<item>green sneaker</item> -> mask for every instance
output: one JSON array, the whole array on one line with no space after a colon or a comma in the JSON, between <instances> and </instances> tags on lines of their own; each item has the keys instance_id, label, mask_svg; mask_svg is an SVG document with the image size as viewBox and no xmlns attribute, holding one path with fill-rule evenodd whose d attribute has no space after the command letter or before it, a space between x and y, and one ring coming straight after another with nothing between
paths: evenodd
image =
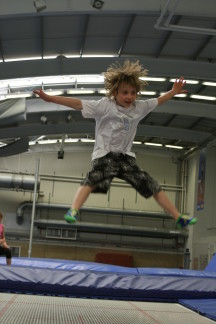
<instances>
[{"instance_id":1,"label":"green sneaker","mask_svg":"<svg viewBox=\"0 0 216 324\"><path fill-rule=\"evenodd\" d=\"M76 222L77 220L78 215L79 217L79 211L76 209L72 209L70 208L66 213L64 216L64 218L66 221L66 222L71 224Z\"/></svg>"},{"instance_id":2,"label":"green sneaker","mask_svg":"<svg viewBox=\"0 0 216 324\"><path fill-rule=\"evenodd\" d=\"M193 225L197 222L197 218L191 217L187 215L183 214L180 214L180 215L177 220L176 223L178 228L181 229L182 229L189 225Z\"/></svg>"}]
</instances>

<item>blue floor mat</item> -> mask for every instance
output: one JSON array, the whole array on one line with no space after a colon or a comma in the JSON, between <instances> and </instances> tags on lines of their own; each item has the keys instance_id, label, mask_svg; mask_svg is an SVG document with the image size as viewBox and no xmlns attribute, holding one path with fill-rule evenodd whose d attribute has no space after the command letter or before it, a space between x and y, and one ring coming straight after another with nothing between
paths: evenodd
<instances>
[{"instance_id":1,"label":"blue floor mat","mask_svg":"<svg viewBox=\"0 0 216 324\"><path fill-rule=\"evenodd\" d=\"M179 300L179 304L180 304L195 311L204 316L216 321L216 299L198 299L193 300Z\"/></svg>"}]
</instances>

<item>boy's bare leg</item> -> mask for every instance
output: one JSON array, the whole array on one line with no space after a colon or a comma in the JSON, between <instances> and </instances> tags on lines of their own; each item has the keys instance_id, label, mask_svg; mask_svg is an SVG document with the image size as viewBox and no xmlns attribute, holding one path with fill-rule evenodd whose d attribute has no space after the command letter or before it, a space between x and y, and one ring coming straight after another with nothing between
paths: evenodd
<instances>
[{"instance_id":1,"label":"boy's bare leg","mask_svg":"<svg viewBox=\"0 0 216 324\"><path fill-rule=\"evenodd\" d=\"M89 195L94 189L95 187L93 186L84 185L80 186L75 195L74 200L71 207L64 216L66 222L70 223L74 223L76 222L79 215L79 211L80 209L87 199Z\"/></svg>"},{"instance_id":2,"label":"boy's bare leg","mask_svg":"<svg viewBox=\"0 0 216 324\"><path fill-rule=\"evenodd\" d=\"M176 220L177 220L180 215L180 213L177 209L169 199L165 193L164 191L159 191L159 192L154 194L153 196L159 205Z\"/></svg>"},{"instance_id":3,"label":"boy's bare leg","mask_svg":"<svg viewBox=\"0 0 216 324\"><path fill-rule=\"evenodd\" d=\"M93 191L94 187L93 186L89 186L85 185L84 186L80 186L77 191L74 198L72 205L72 209L76 209L79 210L85 202L87 199L90 193Z\"/></svg>"},{"instance_id":4,"label":"boy's bare leg","mask_svg":"<svg viewBox=\"0 0 216 324\"><path fill-rule=\"evenodd\" d=\"M161 191L159 192L154 194L153 196L159 205L168 213L174 218L179 229L182 229L187 226L196 224L197 220L197 218L195 217L191 217L187 215L183 214L182 215L169 199L163 191Z\"/></svg>"}]
</instances>

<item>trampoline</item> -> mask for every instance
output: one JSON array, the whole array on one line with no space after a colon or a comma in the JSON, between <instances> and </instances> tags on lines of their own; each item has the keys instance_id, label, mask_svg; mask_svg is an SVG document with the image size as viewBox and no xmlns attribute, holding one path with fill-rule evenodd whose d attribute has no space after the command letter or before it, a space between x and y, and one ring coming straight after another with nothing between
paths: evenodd
<instances>
[{"instance_id":1,"label":"trampoline","mask_svg":"<svg viewBox=\"0 0 216 324\"><path fill-rule=\"evenodd\" d=\"M0 262L1 269L0 274L0 295L4 294L39 295L57 297L69 297L73 299L80 299L97 300L108 300L131 303L144 303L148 302L153 303L173 303L181 307L185 306L190 309L212 320L216 320L216 273L213 266L204 271L157 268L129 268L90 262L31 258L13 258L13 265L9 267L5 265L5 259L1 257ZM149 321L144 323L158 323ZM214 266L216 260L212 260Z\"/></svg>"}]
</instances>

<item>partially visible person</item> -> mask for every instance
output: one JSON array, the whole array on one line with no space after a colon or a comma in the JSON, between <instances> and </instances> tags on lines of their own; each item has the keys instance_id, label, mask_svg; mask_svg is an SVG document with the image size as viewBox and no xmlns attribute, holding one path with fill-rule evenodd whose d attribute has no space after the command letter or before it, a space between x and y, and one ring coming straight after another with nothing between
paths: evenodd
<instances>
[{"instance_id":1,"label":"partially visible person","mask_svg":"<svg viewBox=\"0 0 216 324\"><path fill-rule=\"evenodd\" d=\"M7 265L11 265L12 255L11 256L11 251L8 245L7 244L5 237L5 233L4 226L2 223L3 215L1 211L0 212L0 256L3 255L7 256L6 257L6 261Z\"/></svg>"}]
</instances>

